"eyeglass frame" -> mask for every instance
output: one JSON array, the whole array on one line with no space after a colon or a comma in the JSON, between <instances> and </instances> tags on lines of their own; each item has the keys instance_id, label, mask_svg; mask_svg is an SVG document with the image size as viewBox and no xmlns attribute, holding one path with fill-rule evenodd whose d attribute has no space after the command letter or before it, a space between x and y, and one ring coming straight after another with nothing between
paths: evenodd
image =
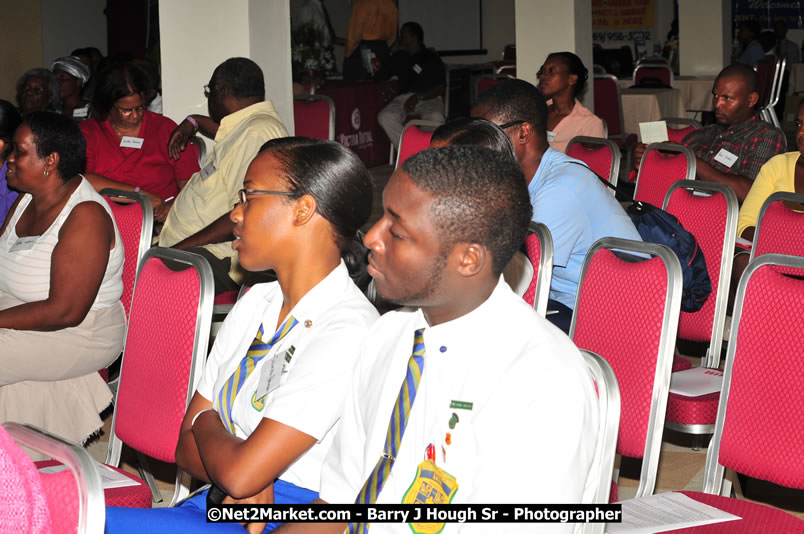
<instances>
[{"instance_id":1,"label":"eyeglass frame","mask_svg":"<svg viewBox=\"0 0 804 534\"><path fill-rule=\"evenodd\" d=\"M238 201L237 206L245 206L248 201L247 195L272 195L291 196L295 193L287 191L264 190L246 189L240 189L238 192Z\"/></svg>"},{"instance_id":2,"label":"eyeglass frame","mask_svg":"<svg viewBox=\"0 0 804 534\"><path fill-rule=\"evenodd\" d=\"M121 116L130 117L135 111L139 114L144 113L145 109L146 111L148 107L143 104L129 108L119 108L116 104L112 106L119 112Z\"/></svg>"},{"instance_id":3,"label":"eyeglass frame","mask_svg":"<svg viewBox=\"0 0 804 534\"><path fill-rule=\"evenodd\" d=\"M524 120L515 120L508 122L498 126L500 129L504 130L510 127L517 126L523 124L528 121Z\"/></svg>"}]
</instances>

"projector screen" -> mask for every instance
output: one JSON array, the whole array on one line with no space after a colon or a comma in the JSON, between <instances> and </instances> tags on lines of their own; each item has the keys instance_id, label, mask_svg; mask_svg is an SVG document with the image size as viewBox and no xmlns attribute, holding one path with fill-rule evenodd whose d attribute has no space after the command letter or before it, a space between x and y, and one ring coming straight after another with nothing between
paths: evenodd
<instances>
[{"instance_id":1,"label":"projector screen","mask_svg":"<svg viewBox=\"0 0 804 534\"><path fill-rule=\"evenodd\" d=\"M400 27L405 23L411 21L419 22L424 31L424 41L426 46L434 48L442 55L474 55L487 53L483 50L482 27L482 0L399 0L398 5Z\"/></svg>"}]
</instances>

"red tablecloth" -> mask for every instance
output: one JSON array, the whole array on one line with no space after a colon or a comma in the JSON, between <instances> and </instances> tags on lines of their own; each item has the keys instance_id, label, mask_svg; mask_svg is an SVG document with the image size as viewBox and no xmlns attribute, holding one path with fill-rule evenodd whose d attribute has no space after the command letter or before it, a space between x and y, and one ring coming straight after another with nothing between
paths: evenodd
<instances>
[{"instance_id":1,"label":"red tablecloth","mask_svg":"<svg viewBox=\"0 0 804 534\"><path fill-rule=\"evenodd\" d=\"M377 121L377 114L386 102L380 94L377 83L373 81L329 81L316 92L328 96L335 102L335 140L355 151L368 168L386 164L389 160L390 141Z\"/></svg>"},{"instance_id":2,"label":"red tablecloth","mask_svg":"<svg viewBox=\"0 0 804 534\"><path fill-rule=\"evenodd\" d=\"M695 500L743 518L738 520L668 531L665 532L679 534L741 534L768 533L781 534L804 533L804 520L799 519L792 515L772 507L754 503L740 499L734 499L705 493L688 491L679 492Z\"/></svg>"}]
</instances>

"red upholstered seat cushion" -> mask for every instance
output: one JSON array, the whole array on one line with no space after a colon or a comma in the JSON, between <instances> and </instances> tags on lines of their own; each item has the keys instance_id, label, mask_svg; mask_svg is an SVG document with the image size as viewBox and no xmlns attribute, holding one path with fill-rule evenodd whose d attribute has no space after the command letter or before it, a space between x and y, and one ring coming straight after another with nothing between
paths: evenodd
<instances>
[{"instance_id":1,"label":"red upholstered seat cushion","mask_svg":"<svg viewBox=\"0 0 804 534\"><path fill-rule=\"evenodd\" d=\"M800 533L804 532L804 521L776 508L747 501L692 491L680 491L685 495L696 500L738 516L741 520L732 521L668 531L666 533L683 534L749 534L764 533L785 534Z\"/></svg>"},{"instance_id":2,"label":"red upholstered seat cushion","mask_svg":"<svg viewBox=\"0 0 804 534\"><path fill-rule=\"evenodd\" d=\"M114 470L137 482L137 486L130 486L119 488L109 488L104 490L105 500L107 506L150 508L152 507L152 496L149 488L141 479L123 470L111 466L107 466ZM37 469L61 464L56 460L43 460L35 463ZM45 477L53 475L41 475L44 482ZM62 532L62 530L55 529L54 532ZM72 477L70 472L66 473Z\"/></svg>"},{"instance_id":3,"label":"red upholstered seat cushion","mask_svg":"<svg viewBox=\"0 0 804 534\"><path fill-rule=\"evenodd\" d=\"M720 396L719 392L709 394L695 397L689 397L670 392L668 398L666 420L682 424L708 425L715 423Z\"/></svg>"}]
</instances>

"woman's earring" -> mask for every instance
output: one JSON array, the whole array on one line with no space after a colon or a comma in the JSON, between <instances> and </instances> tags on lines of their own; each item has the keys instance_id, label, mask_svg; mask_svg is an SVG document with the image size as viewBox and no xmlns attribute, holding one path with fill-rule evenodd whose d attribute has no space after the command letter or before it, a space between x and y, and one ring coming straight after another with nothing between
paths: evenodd
<instances>
[{"instance_id":1,"label":"woman's earring","mask_svg":"<svg viewBox=\"0 0 804 534\"><path fill-rule=\"evenodd\" d=\"M45 177L49 176L49 170L46 169L45 171L44 169L44 173L43 173Z\"/></svg>"}]
</instances>

